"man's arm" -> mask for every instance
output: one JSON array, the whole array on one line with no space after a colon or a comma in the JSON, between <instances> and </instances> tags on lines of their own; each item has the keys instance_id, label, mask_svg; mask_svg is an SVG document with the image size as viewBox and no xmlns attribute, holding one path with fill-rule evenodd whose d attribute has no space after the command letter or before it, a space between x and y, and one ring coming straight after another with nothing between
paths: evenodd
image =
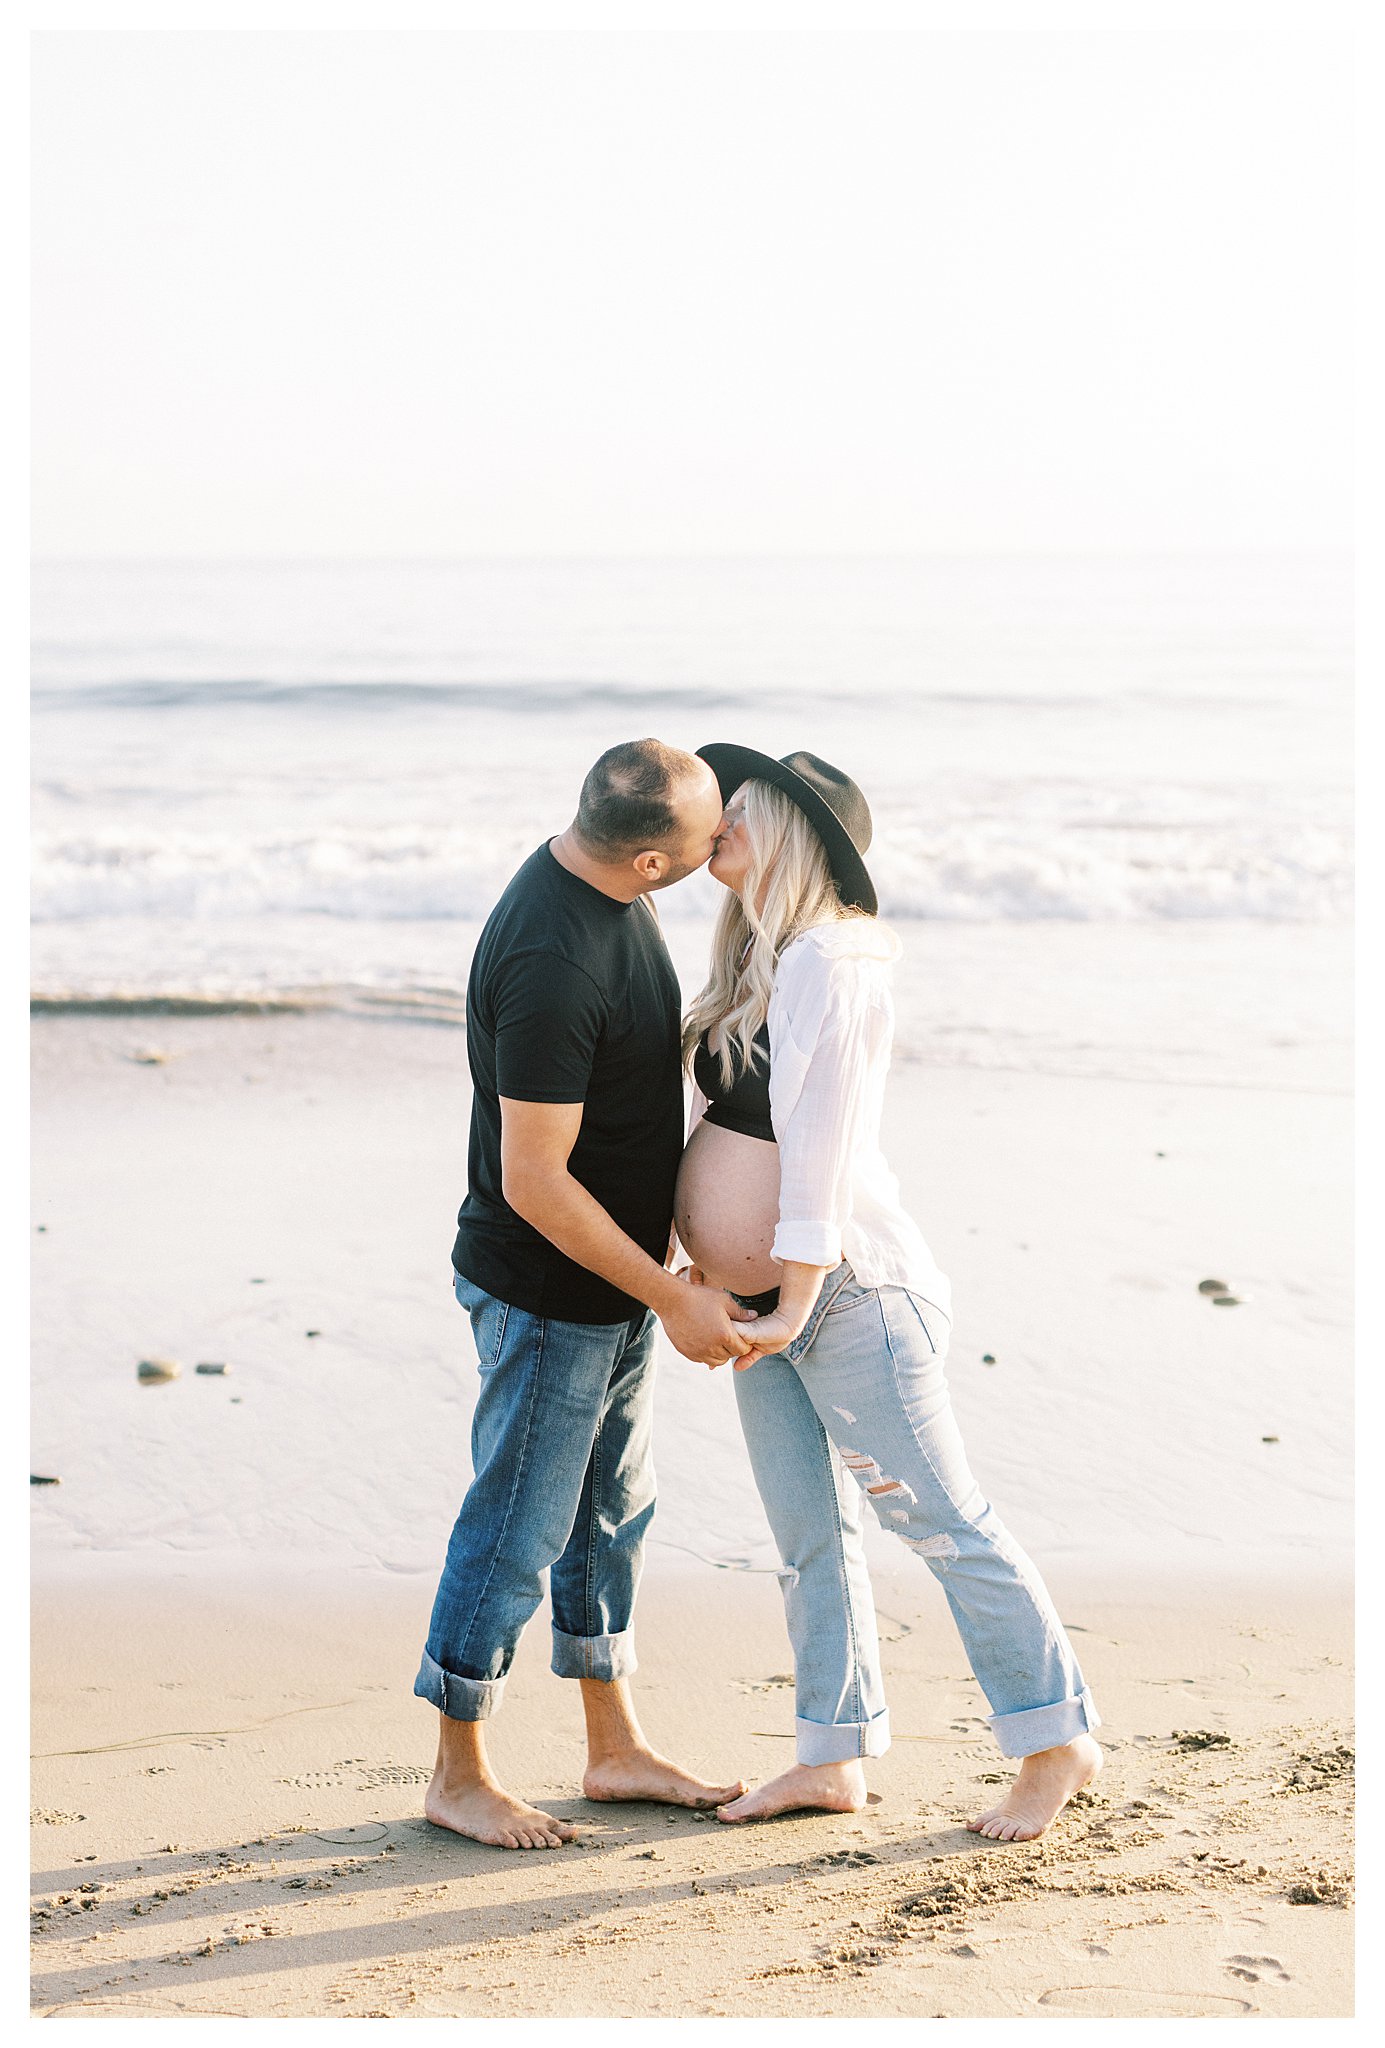
<instances>
[{"instance_id":1,"label":"man's arm","mask_svg":"<svg viewBox=\"0 0 1385 2048\"><path fill-rule=\"evenodd\" d=\"M694 1287L670 1274L626 1235L596 1200L567 1170L580 1129L584 1104L538 1103L500 1096L502 1193L511 1208L573 1260L655 1311L676 1349L688 1358L714 1365L744 1354L752 1347L736 1325L754 1318L719 1290Z\"/></svg>"}]
</instances>

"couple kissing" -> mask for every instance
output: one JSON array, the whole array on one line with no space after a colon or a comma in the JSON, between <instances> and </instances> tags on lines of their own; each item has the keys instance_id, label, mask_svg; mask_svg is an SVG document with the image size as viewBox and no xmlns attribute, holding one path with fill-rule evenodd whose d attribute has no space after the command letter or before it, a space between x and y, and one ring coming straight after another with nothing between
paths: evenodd
<instances>
[{"instance_id":1,"label":"couple kissing","mask_svg":"<svg viewBox=\"0 0 1385 2048\"><path fill-rule=\"evenodd\" d=\"M497 1710L520 1634L550 1582L554 1672L578 1682L588 1738L585 1796L713 1808L724 1823L755 1822L792 1809L852 1812L866 1803L865 1762L888 1749L890 1733L863 1533L866 1506L940 1581L1015 1780L999 1802L967 1825L998 1841L1035 1838L1101 1766L1096 1708L1042 1579L972 1478L946 1389L951 1290L901 1203L879 1137L893 1026L890 974L899 941L877 920L868 804L853 780L817 756L712 744L692 755L649 738L610 748L588 772L572 824L526 859L489 916L472 959L465 1014L473 1094L466 1193L453 1252L453 1288L472 1325L480 1376L471 1434L474 1474L451 1533L414 1691L440 1711L439 1748L424 1811L433 1824L500 1848L557 1848L578 1829L508 1793L489 1768L483 1724ZM715 1368L730 1363L750 1461L779 1552L794 1662L796 1763L762 1786L706 1784L649 1746L632 1701L634 1604L655 1497L651 1432L656 1323L683 1358ZM651 898L705 865L724 889L707 980L687 1015ZM693 1082L691 1124L684 1133L684 1074Z\"/></svg>"}]
</instances>

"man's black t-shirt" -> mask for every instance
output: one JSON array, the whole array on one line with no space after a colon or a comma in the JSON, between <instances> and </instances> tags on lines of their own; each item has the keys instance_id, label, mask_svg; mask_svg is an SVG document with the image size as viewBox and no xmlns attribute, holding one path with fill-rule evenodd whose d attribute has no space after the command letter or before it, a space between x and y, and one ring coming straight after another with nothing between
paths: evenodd
<instances>
[{"instance_id":1,"label":"man's black t-shirt","mask_svg":"<svg viewBox=\"0 0 1385 2048\"><path fill-rule=\"evenodd\" d=\"M568 1257L506 1204L502 1190L499 1098L584 1105L581 1128L567 1168L630 1237L661 1265L666 1257L683 1133L679 984L650 905L618 903L564 868L544 844L525 862L505 890L483 929L472 963L467 996L468 1057L474 1086L466 1199L460 1211L453 1266L488 1294L531 1313L579 1323L616 1323L639 1312L642 1305Z\"/></svg>"}]
</instances>

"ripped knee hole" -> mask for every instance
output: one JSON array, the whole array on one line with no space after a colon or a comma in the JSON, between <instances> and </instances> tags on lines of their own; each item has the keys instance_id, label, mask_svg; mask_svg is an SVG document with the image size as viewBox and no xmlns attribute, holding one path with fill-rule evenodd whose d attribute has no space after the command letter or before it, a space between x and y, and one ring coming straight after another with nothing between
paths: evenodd
<instances>
[{"instance_id":1,"label":"ripped knee hole","mask_svg":"<svg viewBox=\"0 0 1385 2048\"><path fill-rule=\"evenodd\" d=\"M918 1496L905 1483L886 1474L868 1453L860 1452L843 1447L840 1452L844 1465L857 1479L863 1490L873 1497L892 1495L901 1497L916 1505Z\"/></svg>"}]
</instances>

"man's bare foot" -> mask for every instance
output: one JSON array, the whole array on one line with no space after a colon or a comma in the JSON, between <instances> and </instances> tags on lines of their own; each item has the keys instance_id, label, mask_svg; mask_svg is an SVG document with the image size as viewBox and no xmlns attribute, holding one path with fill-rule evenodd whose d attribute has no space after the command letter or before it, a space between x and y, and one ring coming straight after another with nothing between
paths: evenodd
<instances>
[{"instance_id":1,"label":"man's bare foot","mask_svg":"<svg viewBox=\"0 0 1385 2048\"><path fill-rule=\"evenodd\" d=\"M433 1824L488 1845L509 1849L553 1849L577 1836L579 1829L508 1795L494 1779L450 1791L436 1772L423 1801L425 1817Z\"/></svg>"},{"instance_id":2,"label":"man's bare foot","mask_svg":"<svg viewBox=\"0 0 1385 2048\"><path fill-rule=\"evenodd\" d=\"M588 1764L582 1785L585 1796L594 1801L649 1801L705 1810L745 1792L744 1780L718 1787L703 1781L647 1747L631 1747Z\"/></svg>"},{"instance_id":3,"label":"man's bare foot","mask_svg":"<svg viewBox=\"0 0 1385 2048\"><path fill-rule=\"evenodd\" d=\"M1001 1802L967 1824L968 1829L997 1841L1031 1841L1043 1833L1073 1796L1096 1778L1104 1760L1100 1747L1090 1735L1083 1734L1070 1743L1024 1757L1018 1776Z\"/></svg>"},{"instance_id":4,"label":"man's bare foot","mask_svg":"<svg viewBox=\"0 0 1385 2048\"><path fill-rule=\"evenodd\" d=\"M806 1808L838 1812L854 1812L865 1806L867 1799L865 1776L860 1761L853 1759L813 1766L796 1765L742 1797L718 1808L717 1819L731 1823L766 1819L785 1812Z\"/></svg>"}]
</instances>

